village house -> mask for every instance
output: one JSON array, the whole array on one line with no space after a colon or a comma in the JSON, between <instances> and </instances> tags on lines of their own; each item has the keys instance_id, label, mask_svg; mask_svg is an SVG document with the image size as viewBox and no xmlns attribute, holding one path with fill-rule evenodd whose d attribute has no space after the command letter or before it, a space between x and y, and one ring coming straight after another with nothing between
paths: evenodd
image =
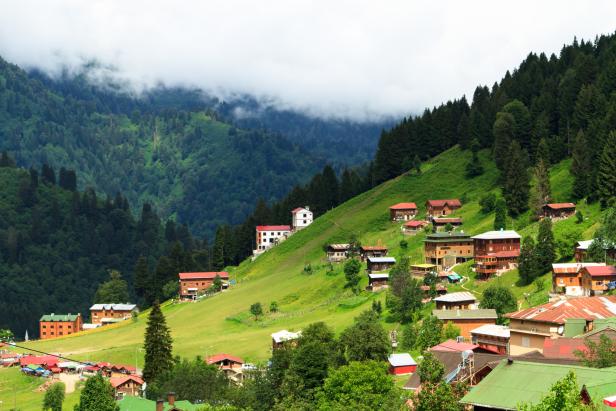
<instances>
[{"instance_id":1,"label":"village house","mask_svg":"<svg viewBox=\"0 0 616 411\"><path fill-rule=\"evenodd\" d=\"M448 215L462 207L460 200L456 199L450 199L446 200L428 200L426 203L426 212L429 217L436 217Z\"/></svg>"},{"instance_id":2,"label":"village house","mask_svg":"<svg viewBox=\"0 0 616 411\"><path fill-rule=\"evenodd\" d=\"M72 334L81 331L83 322L82 319L81 314L53 314L42 316L39 321L39 333L40 339L46 339L55 338Z\"/></svg>"},{"instance_id":3,"label":"village house","mask_svg":"<svg viewBox=\"0 0 616 411\"><path fill-rule=\"evenodd\" d=\"M372 273L378 272L387 271L396 264L396 259L392 257L367 257L367 272Z\"/></svg>"},{"instance_id":4,"label":"village house","mask_svg":"<svg viewBox=\"0 0 616 411\"><path fill-rule=\"evenodd\" d=\"M474 245L475 272L487 278L494 275L516 268L520 252L520 242L521 236L516 232L512 230L499 230L497 231L489 231L473 237Z\"/></svg>"},{"instance_id":5,"label":"village house","mask_svg":"<svg viewBox=\"0 0 616 411\"><path fill-rule=\"evenodd\" d=\"M473 257L473 241L469 235L462 232L451 232L449 233L434 233L427 235L424 241L424 253L425 263L429 264L433 264L437 266L437 270L447 270L456 264L465 262Z\"/></svg>"},{"instance_id":6,"label":"village house","mask_svg":"<svg viewBox=\"0 0 616 411\"><path fill-rule=\"evenodd\" d=\"M114 390L116 399L120 399L126 396L140 396L142 392L144 383L143 379L135 375L130 374L128 375L118 376L110 378L109 382L112 386Z\"/></svg>"},{"instance_id":7,"label":"village house","mask_svg":"<svg viewBox=\"0 0 616 411\"><path fill-rule=\"evenodd\" d=\"M593 324L593 330L584 334L579 335L572 337L565 337L554 339L544 339L543 356L547 358L564 358L574 360L580 360L576 355L576 351L587 351L586 341L592 341L598 344L602 336L606 337L611 341L616 340L616 324L602 326L601 320L596 320Z\"/></svg>"},{"instance_id":8,"label":"village house","mask_svg":"<svg viewBox=\"0 0 616 411\"><path fill-rule=\"evenodd\" d=\"M575 335L593 330L593 320L607 318L616 316L616 296L607 296L603 297L580 297L556 301L504 315L509 319L510 337L510 353L514 355L525 353L535 350L542 352L545 338L559 338L565 335L565 325L576 320L581 323Z\"/></svg>"},{"instance_id":9,"label":"village house","mask_svg":"<svg viewBox=\"0 0 616 411\"><path fill-rule=\"evenodd\" d=\"M585 266L580 271L583 294L587 296L601 295L611 289L616 288L616 267L603 265L601 266Z\"/></svg>"},{"instance_id":10,"label":"village house","mask_svg":"<svg viewBox=\"0 0 616 411\"><path fill-rule=\"evenodd\" d=\"M176 397L175 393L167 393L167 401L160 399L155 401L140 397L130 396L126 396L116 402L119 407L119 411L195 411L202 410L204 406L203 404L193 404L186 400L182 400L176 401L175 397Z\"/></svg>"},{"instance_id":11,"label":"village house","mask_svg":"<svg viewBox=\"0 0 616 411\"><path fill-rule=\"evenodd\" d=\"M550 218L554 220L558 220L568 218L576 213L576 204L572 203L548 203L543 206L543 218Z\"/></svg>"},{"instance_id":12,"label":"village house","mask_svg":"<svg viewBox=\"0 0 616 411\"><path fill-rule=\"evenodd\" d=\"M477 301L476 297L470 292L453 292L455 293L450 293L434 298L436 305L436 310L456 310L460 309L465 310L472 310L478 308Z\"/></svg>"},{"instance_id":13,"label":"village house","mask_svg":"<svg viewBox=\"0 0 616 411\"><path fill-rule=\"evenodd\" d=\"M477 345L480 347L498 354L507 355L509 352L509 344L510 334L509 327L495 324L487 324L471 330L471 339L472 343Z\"/></svg>"},{"instance_id":14,"label":"village house","mask_svg":"<svg viewBox=\"0 0 616 411\"><path fill-rule=\"evenodd\" d=\"M360 246L360 254L361 260L365 260L369 257L385 257L388 252L388 248L385 246L378 245L376 246Z\"/></svg>"},{"instance_id":15,"label":"village house","mask_svg":"<svg viewBox=\"0 0 616 411\"><path fill-rule=\"evenodd\" d=\"M301 336L301 331L297 332L292 332L285 330L281 330L281 331L271 334L272 340L272 345L273 349L275 349L283 347L285 343L288 343L295 347L297 341Z\"/></svg>"},{"instance_id":16,"label":"village house","mask_svg":"<svg viewBox=\"0 0 616 411\"><path fill-rule=\"evenodd\" d=\"M583 267L590 266L605 266L604 263L579 263L556 263L552 264L552 290L556 293L564 294L568 296L583 296L582 281L581 271Z\"/></svg>"},{"instance_id":17,"label":"village house","mask_svg":"<svg viewBox=\"0 0 616 411\"><path fill-rule=\"evenodd\" d=\"M421 291L425 300L424 302L428 302L432 300L430 296L431 287L428 285L421 285L420 288ZM434 291L435 291L437 296L439 296L447 294L447 290L445 286L442 284L436 284L434 287Z\"/></svg>"},{"instance_id":18,"label":"village house","mask_svg":"<svg viewBox=\"0 0 616 411\"><path fill-rule=\"evenodd\" d=\"M412 220L416 216L418 211L415 202L409 202L407 203L399 203L390 207L390 217L391 221L405 221Z\"/></svg>"},{"instance_id":19,"label":"village house","mask_svg":"<svg viewBox=\"0 0 616 411\"><path fill-rule=\"evenodd\" d=\"M256 249L252 252L256 256L264 252L270 248L278 244L288 238L292 234L291 226L287 225L265 225L256 227Z\"/></svg>"},{"instance_id":20,"label":"village house","mask_svg":"<svg viewBox=\"0 0 616 411\"><path fill-rule=\"evenodd\" d=\"M412 264L410 267L410 272L413 277L416 277L422 280L428 275L431 274L436 273L438 267L434 264L420 263L422 264Z\"/></svg>"},{"instance_id":21,"label":"village house","mask_svg":"<svg viewBox=\"0 0 616 411\"><path fill-rule=\"evenodd\" d=\"M417 367L416 361L407 353L393 353L388 356L389 369L389 373L395 375L404 375L414 373Z\"/></svg>"},{"instance_id":22,"label":"village house","mask_svg":"<svg viewBox=\"0 0 616 411\"><path fill-rule=\"evenodd\" d=\"M310 225L313 221L313 213L308 206L303 207L298 207L291 211L292 217L292 225L293 231L298 231Z\"/></svg>"},{"instance_id":23,"label":"village house","mask_svg":"<svg viewBox=\"0 0 616 411\"><path fill-rule=\"evenodd\" d=\"M432 224L436 232L444 231L447 226L451 226L455 229L457 227L462 226L463 222L462 218L458 217L436 217L432 219Z\"/></svg>"},{"instance_id":24,"label":"village house","mask_svg":"<svg viewBox=\"0 0 616 411\"><path fill-rule=\"evenodd\" d=\"M586 255L589 247L590 247L594 240L589 240L577 241L575 248L575 262L583 262L587 260ZM612 260L616 260L616 246L612 246L605 250L605 257L606 257Z\"/></svg>"},{"instance_id":25,"label":"village house","mask_svg":"<svg viewBox=\"0 0 616 411\"><path fill-rule=\"evenodd\" d=\"M237 382L241 382L243 373L243 368L244 362L242 358L228 354L222 353L208 357L206 360L206 364L216 366L231 380Z\"/></svg>"},{"instance_id":26,"label":"village house","mask_svg":"<svg viewBox=\"0 0 616 411\"><path fill-rule=\"evenodd\" d=\"M104 325L121 321L131 318L133 313L137 311L137 306L134 304L95 304L90 307L90 318L92 324L100 324Z\"/></svg>"},{"instance_id":27,"label":"village house","mask_svg":"<svg viewBox=\"0 0 616 411\"><path fill-rule=\"evenodd\" d=\"M462 310L458 309L456 310L433 310L431 313L444 323L450 322L460 329L460 335L466 340L470 340L471 336L471 330L478 328L480 326L487 324L496 324L497 316L495 309L482 309Z\"/></svg>"},{"instance_id":28,"label":"village house","mask_svg":"<svg viewBox=\"0 0 616 411\"><path fill-rule=\"evenodd\" d=\"M211 287L217 275L222 281L229 281L229 276L228 272L188 272L186 273L179 273L180 291L180 299L185 299L194 300L198 296Z\"/></svg>"},{"instance_id":29,"label":"village house","mask_svg":"<svg viewBox=\"0 0 616 411\"><path fill-rule=\"evenodd\" d=\"M408 221L402 225L401 229L403 234L408 235L414 235L418 233L425 228L425 227L430 224L426 221L422 220L410 220L412 221Z\"/></svg>"},{"instance_id":30,"label":"village house","mask_svg":"<svg viewBox=\"0 0 616 411\"><path fill-rule=\"evenodd\" d=\"M350 244L328 244L326 253L327 255L327 260L330 262L339 262L344 260L348 258L350 249Z\"/></svg>"},{"instance_id":31,"label":"village house","mask_svg":"<svg viewBox=\"0 0 616 411\"><path fill-rule=\"evenodd\" d=\"M388 287L389 273L369 273L368 276L368 284L367 289L370 291L377 291Z\"/></svg>"}]
</instances>

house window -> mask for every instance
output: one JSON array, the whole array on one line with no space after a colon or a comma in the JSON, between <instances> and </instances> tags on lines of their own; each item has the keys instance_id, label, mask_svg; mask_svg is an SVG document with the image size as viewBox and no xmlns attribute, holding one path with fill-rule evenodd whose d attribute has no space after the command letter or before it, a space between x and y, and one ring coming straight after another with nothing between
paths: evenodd
<instances>
[{"instance_id":1,"label":"house window","mask_svg":"<svg viewBox=\"0 0 616 411\"><path fill-rule=\"evenodd\" d=\"M303 214L303 218L306 218L307 216L307 214Z\"/></svg>"},{"instance_id":2,"label":"house window","mask_svg":"<svg viewBox=\"0 0 616 411\"><path fill-rule=\"evenodd\" d=\"M522 339L522 347L530 347L530 338L526 336L523 336Z\"/></svg>"},{"instance_id":3,"label":"house window","mask_svg":"<svg viewBox=\"0 0 616 411\"><path fill-rule=\"evenodd\" d=\"M306 224L308 222L305 220L303 220L303 224Z\"/></svg>"}]
</instances>

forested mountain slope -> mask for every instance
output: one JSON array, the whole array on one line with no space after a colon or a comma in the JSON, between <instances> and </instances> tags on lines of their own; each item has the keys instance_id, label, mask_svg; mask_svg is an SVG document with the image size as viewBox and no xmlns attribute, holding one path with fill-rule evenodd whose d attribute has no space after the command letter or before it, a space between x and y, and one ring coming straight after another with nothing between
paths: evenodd
<instances>
[{"instance_id":1,"label":"forested mountain slope","mask_svg":"<svg viewBox=\"0 0 616 411\"><path fill-rule=\"evenodd\" d=\"M53 91L37 78L32 78L20 68L0 60L0 150L8 150L20 165L27 167L47 163L58 169L62 167L76 169L80 187L92 186L100 193L114 194L120 190L133 206L139 207L142 202L149 201L162 216L175 216L199 235L211 234L218 224L238 224L252 211L259 197L269 201L282 197L293 185L306 180L323 166L323 162L315 159L305 150L281 136L261 131L242 130L217 120L204 111L190 111L173 108L159 109L142 102L133 103L129 97L114 97L79 84L64 92Z\"/></svg>"}]
</instances>

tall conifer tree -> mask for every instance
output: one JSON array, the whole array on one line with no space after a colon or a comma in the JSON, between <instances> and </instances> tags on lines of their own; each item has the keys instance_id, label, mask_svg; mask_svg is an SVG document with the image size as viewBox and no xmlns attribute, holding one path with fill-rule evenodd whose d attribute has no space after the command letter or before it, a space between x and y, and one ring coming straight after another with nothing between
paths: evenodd
<instances>
[{"instance_id":1,"label":"tall conifer tree","mask_svg":"<svg viewBox=\"0 0 616 411\"><path fill-rule=\"evenodd\" d=\"M537 266L540 273L544 273L550 270L552 264L555 260L556 256L555 247L555 241L552 229L551 218L545 218L540 222L535 251Z\"/></svg>"},{"instance_id":2,"label":"tall conifer tree","mask_svg":"<svg viewBox=\"0 0 616 411\"><path fill-rule=\"evenodd\" d=\"M513 137L514 125L515 121L513 117L510 113L499 112L494 123L493 130L494 140L493 155L495 163L498 169L504 172L506 168L508 153Z\"/></svg>"},{"instance_id":3,"label":"tall conifer tree","mask_svg":"<svg viewBox=\"0 0 616 411\"><path fill-rule=\"evenodd\" d=\"M518 215L525 211L528 207L530 184L527 168L527 159L525 154L517 141L513 141L510 146L508 162L503 189L504 196L510 214L514 216Z\"/></svg>"},{"instance_id":4,"label":"tall conifer tree","mask_svg":"<svg viewBox=\"0 0 616 411\"><path fill-rule=\"evenodd\" d=\"M602 151L597 178L597 186L598 194L602 207L605 207L616 198L616 131L611 131Z\"/></svg>"},{"instance_id":5,"label":"tall conifer tree","mask_svg":"<svg viewBox=\"0 0 616 411\"><path fill-rule=\"evenodd\" d=\"M585 197L589 194L589 190L591 170L591 158L590 151L587 140L583 131L580 130L577 135L574 142L572 156L572 161L570 171L574 178L572 193L575 198L580 199Z\"/></svg>"},{"instance_id":6,"label":"tall conifer tree","mask_svg":"<svg viewBox=\"0 0 616 411\"><path fill-rule=\"evenodd\" d=\"M145 364L143 370L143 375L144 379L147 383L151 383L164 373L170 370L173 366L172 347L172 338L164 316L160 308L158 301L153 304L149 317L145 335L144 347L145 351Z\"/></svg>"}]
</instances>

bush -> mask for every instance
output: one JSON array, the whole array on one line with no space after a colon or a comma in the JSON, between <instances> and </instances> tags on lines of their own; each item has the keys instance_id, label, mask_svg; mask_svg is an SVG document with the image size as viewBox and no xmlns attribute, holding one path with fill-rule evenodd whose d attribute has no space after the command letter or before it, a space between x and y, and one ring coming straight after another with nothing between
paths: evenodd
<instances>
[{"instance_id":1,"label":"bush","mask_svg":"<svg viewBox=\"0 0 616 411\"><path fill-rule=\"evenodd\" d=\"M408 243L405 239L401 240L399 244L402 249L407 249L408 247Z\"/></svg>"},{"instance_id":2,"label":"bush","mask_svg":"<svg viewBox=\"0 0 616 411\"><path fill-rule=\"evenodd\" d=\"M488 193L480 198L479 203L481 207L481 212L485 214L487 214L493 211L494 211L496 204L497 198L495 194L493 193Z\"/></svg>"}]
</instances>

